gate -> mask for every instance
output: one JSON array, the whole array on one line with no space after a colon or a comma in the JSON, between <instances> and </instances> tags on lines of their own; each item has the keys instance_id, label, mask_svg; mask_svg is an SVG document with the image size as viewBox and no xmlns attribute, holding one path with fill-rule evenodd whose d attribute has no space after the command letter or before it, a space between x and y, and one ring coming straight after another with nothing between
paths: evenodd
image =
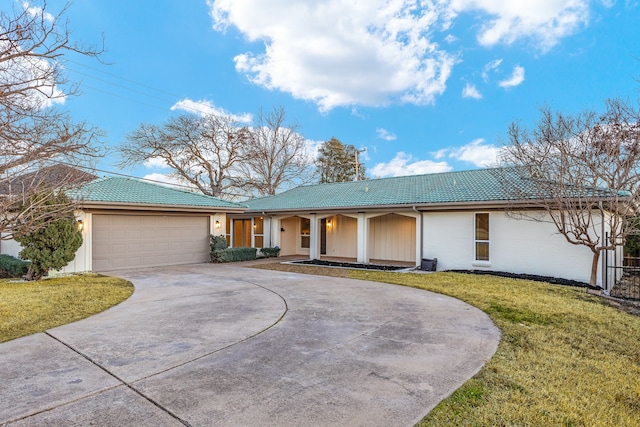
<instances>
[{"instance_id":1,"label":"gate","mask_svg":"<svg viewBox=\"0 0 640 427\"><path fill-rule=\"evenodd\" d=\"M610 289L610 296L623 299L632 300L640 300L640 232L628 235L622 255L622 266L618 262L619 251L605 251L605 263L607 267L607 274L605 274L605 289Z\"/></svg>"}]
</instances>

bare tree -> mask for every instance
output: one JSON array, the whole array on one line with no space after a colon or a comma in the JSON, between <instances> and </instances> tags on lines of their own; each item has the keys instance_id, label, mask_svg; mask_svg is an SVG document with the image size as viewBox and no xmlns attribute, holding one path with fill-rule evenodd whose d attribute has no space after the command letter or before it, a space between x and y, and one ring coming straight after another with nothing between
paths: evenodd
<instances>
[{"instance_id":1,"label":"bare tree","mask_svg":"<svg viewBox=\"0 0 640 427\"><path fill-rule=\"evenodd\" d=\"M4 190L0 197L0 230L3 238L9 238L12 221L18 208L26 216L37 216L38 206L32 206L33 213L24 204L30 194L40 191L37 186L14 185L20 176L56 162L83 163L103 153L96 145L97 130L83 122L74 123L69 116L60 106L67 96L77 94L77 85L69 84L61 61L70 53L97 58L102 51L81 46L71 40L65 16L68 5L57 15L48 13L46 0L39 6L14 1L11 11L0 11L0 187ZM63 180L56 183L58 187L63 187L68 183Z\"/></svg>"},{"instance_id":2,"label":"bare tree","mask_svg":"<svg viewBox=\"0 0 640 427\"><path fill-rule=\"evenodd\" d=\"M260 110L253 126L250 131L251 143L247 148L246 159L240 165L240 174L238 185L253 194L266 195L274 195L281 187L297 185L309 182L314 178L311 171L312 163L306 139L299 132L299 126L295 123L287 123L286 113L283 107L278 107L267 113Z\"/></svg>"},{"instance_id":3,"label":"bare tree","mask_svg":"<svg viewBox=\"0 0 640 427\"><path fill-rule=\"evenodd\" d=\"M171 119L162 126L143 124L127 136L127 142L118 147L122 158L121 166L133 165L144 162L161 160L174 171L174 175L180 180L194 187L204 194L216 197L223 197L228 189L234 185L232 170L236 167L237 163L245 159L245 147L248 143L249 137L247 130L239 126L228 117L212 115L201 116L189 115L182 115Z\"/></svg>"},{"instance_id":4,"label":"bare tree","mask_svg":"<svg viewBox=\"0 0 640 427\"><path fill-rule=\"evenodd\" d=\"M22 174L11 179L0 181L0 208L4 214L0 216L0 230L6 231L6 238L12 237L15 233L28 234L46 226L50 221L54 221L58 216L65 217L76 208L77 203L70 199L60 196L62 189L68 190L98 177L73 167L60 164L40 168L34 172Z\"/></svg>"},{"instance_id":5,"label":"bare tree","mask_svg":"<svg viewBox=\"0 0 640 427\"><path fill-rule=\"evenodd\" d=\"M523 200L545 213L545 217L527 213L514 207L511 214L535 220L550 220L569 243L588 247L593 254L590 281L590 285L596 286L598 261L602 251L615 249L636 226L632 218L640 200L640 111L629 103L619 99L606 100L605 113L586 111L573 115L554 112L548 107L542 107L540 120L532 130L528 130L515 123L510 126L508 133L509 141L504 150L502 163L518 166L508 171L508 178L503 180L515 197Z\"/></svg>"}]
</instances>

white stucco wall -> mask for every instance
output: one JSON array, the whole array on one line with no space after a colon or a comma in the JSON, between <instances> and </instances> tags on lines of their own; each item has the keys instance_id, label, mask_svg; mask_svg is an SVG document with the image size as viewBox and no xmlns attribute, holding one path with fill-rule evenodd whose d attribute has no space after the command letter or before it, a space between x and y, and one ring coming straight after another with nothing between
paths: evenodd
<instances>
[{"instance_id":1,"label":"white stucco wall","mask_svg":"<svg viewBox=\"0 0 640 427\"><path fill-rule=\"evenodd\" d=\"M331 221L331 227L327 226L327 231L326 256L339 257L346 257L355 258L357 255L357 219L341 215L337 215L327 218L327 221Z\"/></svg>"},{"instance_id":2,"label":"white stucco wall","mask_svg":"<svg viewBox=\"0 0 640 427\"><path fill-rule=\"evenodd\" d=\"M438 258L438 270L459 269L481 269L550 276L581 281L588 283L591 271L592 253L587 247L569 244L563 236L559 234L552 223L513 219L509 217L503 212L489 212L490 262L475 262L474 257L474 212L439 212L437 213L424 213L423 258ZM601 285L602 278L599 272L598 281Z\"/></svg>"},{"instance_id":3,"label":"white stucco wall","mask_svg":"<svg viewBox=\"0 0 640 427\"><path fill-rule=\"evenodd\" d=\"M76 219L82 220L83 226L82 231L83 243L76 253L75 257L69 264L58 271L51 272L50 275L54 275L57 273L69 273L91 271L92 267L92 242L91 238L92 234L92 213L76 212Z\"/></svg>"},{"instance_id":4,"label":"white stucco wall","mask_svg":"<svg viewBox=\"0 0 640 427\"><path fill-rule=\"evenodd\" d=\"M210 215L210 222L209 229L211 230L211 234L215 236L224 236L227 234L226 225L226 213Z\"/></svg>"},{"instance_id":5,"label":"white stucco wall","mask_svg":"<svg viewBox=\"0 0 640 427\"><path fill-rule=\"evenodd\" d=\"M388 214L386 215L374 217L369 219L369 258L374 259L412 262L416 260L416 218L394 214Z\"/></svg>"},{"instance_id":6,"label":"white stucco wall","mask_svg":"<svg viewBox=\"0 0 640 427\"><path fill-rule=\"evenodd\" d=\"M290 217L281 219L280 223L281 227L279 237L281 251L280 256L297 255L299 244L298 244L300 232L299 234L300 225L298 217Z\"/></svg>"},{"instance_id":7,"label":"white stucco wall","mask_svg":"<svg viewBox=\"0 0 640 427\"><path fill-rule=\"evenodd\" d=\"M0 254L9 255L18 258L18 255L21 249L21 245L13 239L7 240L0 240Z\"/></svg>"}]
</instances>

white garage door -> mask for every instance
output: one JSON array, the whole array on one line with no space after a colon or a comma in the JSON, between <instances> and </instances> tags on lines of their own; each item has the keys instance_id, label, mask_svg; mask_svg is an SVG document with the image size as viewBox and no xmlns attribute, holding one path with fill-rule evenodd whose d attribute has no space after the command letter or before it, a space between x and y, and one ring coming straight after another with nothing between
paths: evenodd
<instances>
[{"instance_id":1,"label":"white garage door","mask_svg":"<svg viewBox=\"0 0 640 427\"><path fill-rule=\"evenodd\" d=\"M119 269L209 262L209 216L170 216L148 215L119 215L93 214L92 251L93 262L92 269L96 271L105 271Z\"/></svg>"}]
</instances>

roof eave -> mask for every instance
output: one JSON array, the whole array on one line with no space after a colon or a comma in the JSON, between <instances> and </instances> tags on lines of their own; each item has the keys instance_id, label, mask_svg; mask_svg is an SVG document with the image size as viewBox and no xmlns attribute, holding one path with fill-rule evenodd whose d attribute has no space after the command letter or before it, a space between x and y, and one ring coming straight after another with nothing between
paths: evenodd
<instances>
[{"instance_id":1,"label":"roof eave","mask_svg":"<svg viewBox=\"0 0 640 427\"><path fill-rule=\"evenodd\" d=\"M544 207L545 201L541 199L520 199L518 200L501 200L479 201L451 202L429 203L410 203L378 205L342 206L322 207L309 207L278 209L274 208L270 209L254 209L248 208L242 213L249 214L278 214L318 212L334 212L336 211L357 212L387 211L396 209L426 211L456 210L485 209L540 209ZM611 201L606 198L602 198L602 201ZM626 201L618 199L619 203Z\"/></svg>"},{"instance_id":2,"label":"roof eave","mask_svg":"<svg viewBox=\"0 0 640 427\"><path fill-rule=\"evenodd\" d=\"M374 205L342 206L316 207L308 207L281 209L253 209L249 208L243 213L263 213L280 214L310 212L329 212L340 211L357 212L368 211L366 212L383 210L385 211L397 209L408 210L415 210L426 211L433 210L472 209L481 206L484 208L503 208L513 203L512 201L480 201L478 202L457 202L435 203L413 203Z\"/></svg>"},{"instance_id":3,"label":"roof eave","mask_svg":"<svg viewBox=\"0 0 640 427\"><path fill-rule=\"evenodd\" d=\"M80 207L83 209L101 209L124 210L164 211L175 212L214 212L243 213L246 209L242 207L206 206L182 205L147 204L141 203L105 202L95 201L79 201Z\"/></svg>"}]
</instances>

